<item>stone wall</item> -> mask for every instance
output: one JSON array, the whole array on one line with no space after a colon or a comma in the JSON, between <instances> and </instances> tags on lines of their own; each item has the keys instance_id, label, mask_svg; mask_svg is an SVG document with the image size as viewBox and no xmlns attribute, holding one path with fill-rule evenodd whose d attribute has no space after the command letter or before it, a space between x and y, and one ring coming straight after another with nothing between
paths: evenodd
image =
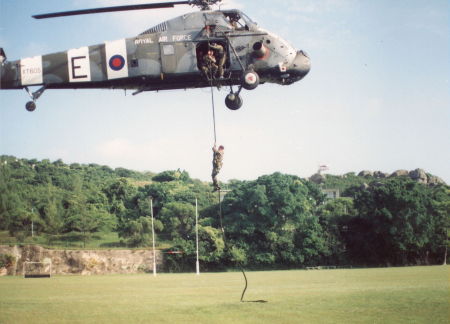
<instances>
[{"instance_id":1,"label":"stone wall","mask_svg":"<svg viewBox=\"0 0 450 324\"><path fill-rule=\"evenodd\" d=\"M8 254L13 256L15 260L12 265L5 269L0 269L0 274L17 275L23 275L23 263L26 261L45 262L51 260L52 266L52 275L77 274L85 275L100 274L127 274L149 272L153 271L153 254L152 250L60 250L46 249L39 246L32 245L26 246L14 246L0 245L0 254ZM161 252L157 250L156 255L157 268L161 268L163 259Z\"/></svg>"}]
</instances>

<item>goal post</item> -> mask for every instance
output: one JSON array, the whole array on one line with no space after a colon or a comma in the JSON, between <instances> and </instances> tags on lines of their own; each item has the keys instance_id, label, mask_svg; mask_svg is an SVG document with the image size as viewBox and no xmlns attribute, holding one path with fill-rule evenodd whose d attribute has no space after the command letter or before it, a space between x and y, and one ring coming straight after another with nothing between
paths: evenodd
<instances>
[{"instance_id":1,"label":"goal post","mask_svg":"<svg viewBox=\"0 0 450 324\"><path fill-rule=\"evenodd\" d=\"M52 263L50 259L45 260L41 262L31 261L25 261L23 264L23 274L24 278L50 278L52 273Z\"/></svg>"}]
</instances>

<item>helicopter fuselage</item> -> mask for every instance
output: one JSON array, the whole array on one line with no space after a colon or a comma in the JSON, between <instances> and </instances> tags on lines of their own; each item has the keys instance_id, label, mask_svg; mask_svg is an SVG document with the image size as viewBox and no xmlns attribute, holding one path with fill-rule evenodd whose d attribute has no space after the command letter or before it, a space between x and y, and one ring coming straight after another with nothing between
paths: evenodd
<instances>
[{"instance_id":1,"label":"helicopter fuselage","mask_svg":"<svg viewBox=\"0 0 450 324\"><path fill-rule=\"evenodd\" d=\"M253 21L238 10L227 11L206 11L189 13L164 22L134 37L78 48L56 53L36 56L15 61L7 61L5 56L0 65L0 89L20 89L39 85L46 89L108 88L113 89L133 89L137 92L207 87L213 85L241 85L244 71L254 71L259 77L259 83L269 82L285 85L291 84L301 79L310 71L310 58L302 51L297 51L287 42L281 38L258 27ZM223 47L226 56L224 66L225 74L223 78L206 78L202 71L202 59L212 43L219 44Z\"/></svg>"}]
</instances>

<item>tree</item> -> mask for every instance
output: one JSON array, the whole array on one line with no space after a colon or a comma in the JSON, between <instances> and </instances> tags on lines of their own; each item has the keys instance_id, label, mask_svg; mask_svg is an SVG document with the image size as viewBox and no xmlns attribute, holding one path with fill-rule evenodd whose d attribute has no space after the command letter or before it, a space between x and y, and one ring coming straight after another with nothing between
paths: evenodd
<instances>
[{"instance_id":1,"label":"tree","mask_svg":"<svg viewBox=\"0 0 450 324\"><path fill-rule=\"evenodd\" d=\"M349 231L346 239L350 255L356 262L367 264L390 264L399 265L423 263L429 263L429 253L431 252L437 238L436 233L436 225L439 221L439 214L433 204L433 196L430 188L406 178L393 178L383 184L371 186L367 189L361 189L356 192L355 206L358 211L358 216L349 221Z\"/></svg>"},{"instance_id":2,"label":"tree","mask_svg":"<svg viewBox=\"0 0 450 324\"><path fill-rule=\"evenodd\" d=\"M134 247L139 246L148 246L152 239L151 219L147 217L140 217L137 219L132 219L125 223L124 222L123 228L121 232L119 232L119 236L126 238L129 245Z\"/></svg>"},{"instance_id":3,"label":"tree","mask_svg":"<svg viewBox=\"0 0 450 324\"><path fill-rule=\"evenodd\" d=\"M201 268L204 270L209 270L222 269L224 266L224 259L225 245L221 231L215 228L208 226L201 226L200 224L198 229L199 235L199 259L201 262ZM166 255L166 269L170 271L191 271L195 269L196 255L196 251L195 230L192 228L186 239L178 237L173 240L174 244L171 249L181 253L171 254Z\"/></svg>"},{"instance_id":4,"label":"tree","mask_svg":"<svg viewBox=\"0 0 450 324\"><path fill-rule=\"evenodd\" d=\"M24 231L27 224L31 222L31 215L29 211L28 212L21 196L20 186L14 181L11 169L7 162L0 163L0 229L4 230L8 230L11 235L24 239L26 235Z\"/></svg>"},{"instance_id":5,"label":"tree","mask_svg":"<svg viewBox=\"0 0 450 324\"><path fill-rule=\"evenodd\" d=\"M435 237L437 238L431 241L430 249L433 255L438 263L442 257L442 262L444 265L447 264L447 256L448 248L450 244L450 187L441 185L433 188L432 195L432 207L435 212L436 216L435 229Z\"/></svg>"},{"instance_id":6,"label":"tree","mask_svg":"<svg viewBox=\"0 0 450 324\"><path fill-rule=\"evenodd\" d=\"M129 245L134 246L146 246L150 244L152 237L150 199L147 197L141 197L138 195L132 199L134 203L134 208L125 210L118 223L118 232L120 237L126 238ZM154 226L155 232L159 232L163 230L164 227L162 222L158 219L154 219Z\"/></svg>"},{"instance_id":7,"label":"tree","mask_svg":"<svg viewBox=\"0 0 450 324\"><path fill-rule=\"evenodd\" d=\"M193 232L195 225L195 210L193 206L189 204L177 202L169 202L164 206L159 214L159 218L162 222L164 226L164 232L169 235L170 239L182 238L183 239L189 239Z\"/></svg>"},{"instance_id":8,"label":"tree","mask_svg":"<svg viewBox=\"0 0 450 324\"><path fill-rule=\"evenodd\" d=\"M189 172L179 170L173 171L164 171L154 176L153 176L152 180L158 182L168 182L175 181L190 182L191 180L188 173Z\"/></svg>"},{"instance_id":9,"label":"tree","mask_svg":"<svg viewBox=\"0 0 450 324\"><path fill-rule=\"evenodd\" d=\"M272 266L277 265L286 267L317 262L327 253L324 234L315 212L323 197L315 186L295 176L274 173L274 174L260 177L256 181L235 183L233 191L226 195L223 204L223 214L226 235L234 249L234 256L245 260L250 264L258 266ZM247 257L241 257L244 250Z\"/></svg>"},{"instance_id":10,"label":"tree","mask_svg":"<svg viewBox=\"0 0 450 324\"><path fill-rule=\"evenodd\" d=\"M317 214L318 214L320 223L325 232L327 248L330 252L328 259L329 264L347 264L351 261L347 259L346 248L345 235L348 229L348 223L352 218L356 216L356 212L352 198L343 197L340 198L329 200L318 208Z\"/></svg>"}]
</instances>

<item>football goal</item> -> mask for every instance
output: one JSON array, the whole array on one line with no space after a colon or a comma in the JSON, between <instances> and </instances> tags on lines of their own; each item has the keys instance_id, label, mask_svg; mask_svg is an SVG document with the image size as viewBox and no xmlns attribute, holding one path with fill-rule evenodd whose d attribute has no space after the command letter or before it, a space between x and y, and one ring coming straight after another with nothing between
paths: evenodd
<instances>
[{"instance_id":1,"label":"football goal","mask_svg":"<svg viewBox=\"0 0 450 324\"><path fill-rule=\"evenodd\" d=\"M41 262L27 261L26 260L23 264L23 272L24 278L49 278L51 277L52 269L52 264L50 259L47 259Z\"/></svg>"}]
</instances>

